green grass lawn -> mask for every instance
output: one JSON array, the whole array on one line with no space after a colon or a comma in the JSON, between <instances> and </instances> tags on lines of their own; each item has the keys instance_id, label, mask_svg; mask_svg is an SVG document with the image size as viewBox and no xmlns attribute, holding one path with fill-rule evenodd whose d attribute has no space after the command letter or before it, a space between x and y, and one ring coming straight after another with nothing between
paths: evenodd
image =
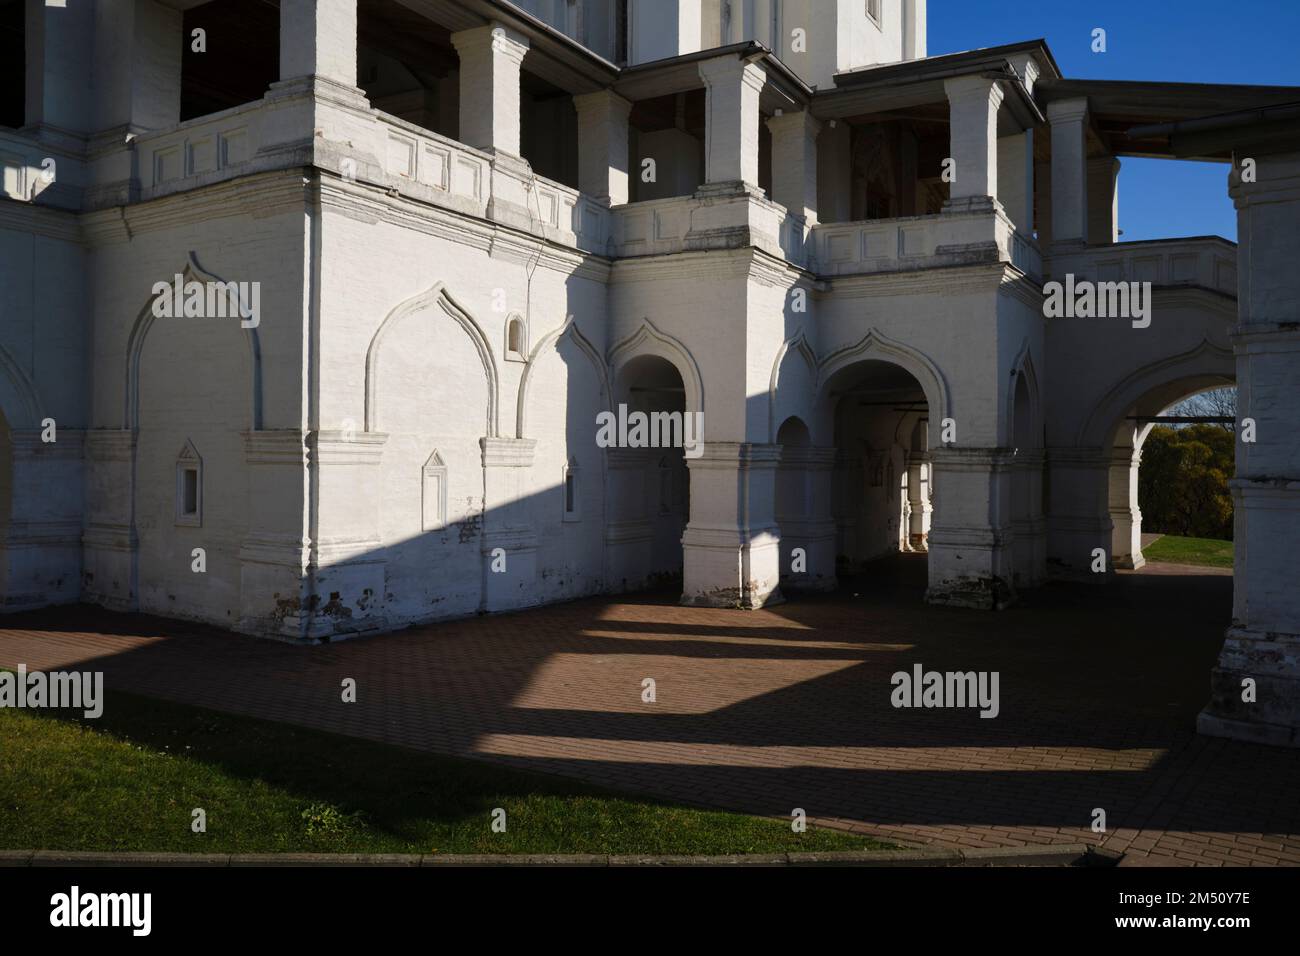
<instances>
[{"instance_id":1,"label":"green grass lawn","mask_svg":"<svg viewBox=\"0 0 1300 956\"><path fill-rule=\"evenodd\" d=\"M1149 562L1176 563L1223 568L1233 568L1233 541L1173 536L1165 535L1142 550L1143 555Z\"/></svg>"},{"instance_id":2,"label":"green grass lawn","mask_svg":"<svg viewBox=\"0 0 1300 956\"><path fill-rule=\"evenodd\" d=\"M605 791L549 775L517 772L474 761L438 757L406 749L121 693L108 693L103 717L92 721L65 712L0 709L0 849L205 852L626 853L707 854L876 849L887 845L837 831L813 829L797 835L788 823L738 814L693 809ZM492 833L491 814L498 806L506 811L506 833ZM206 810L207 833L191 832L192 809Z\"/></svg>"}]
</instances>

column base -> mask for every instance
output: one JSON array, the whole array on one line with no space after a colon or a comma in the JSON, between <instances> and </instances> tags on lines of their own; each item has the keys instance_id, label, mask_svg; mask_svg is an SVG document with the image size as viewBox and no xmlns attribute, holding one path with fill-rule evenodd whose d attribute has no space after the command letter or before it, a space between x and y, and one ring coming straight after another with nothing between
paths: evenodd
<instances>
[{"instance_id":1,"label":"column base","mask_svg":"<svg viewBox=\"0 0 1300 956\"><path fill-rule=\"evenodd\" d=\"M756 609L785 602L779 586L779 538L762 534L757 540L738 542L734 532L688 529L683 536L684 588L680 603L685 606Z\"/></svg>"},{"instance_id":2,"label":"column base","mask_svg":"<svg viewBox=\"0 0 1300 956\"><path fill-rule=\"evenodd\" d=\"M1211 672L1211 698L1197 719L1198 733L1278 746L1300 747L1300 636L1248 630L1240 626L1228 629L1218 662ZM1243 700L1243 681L1254 680L1253 701Z\"/></svg>"},{"instance_id":3,"label":"column base","mask_svg":"<svg viewBox=\"0 0 1300 956\"><path fill-rule=\"evenodd\" d=\"M924 596L927 604L982 610L1003 610L1016 603L1017 595L1010 583L1000 578L990 578L954 582L928 588Z\"/></svg>"}]
</instances>

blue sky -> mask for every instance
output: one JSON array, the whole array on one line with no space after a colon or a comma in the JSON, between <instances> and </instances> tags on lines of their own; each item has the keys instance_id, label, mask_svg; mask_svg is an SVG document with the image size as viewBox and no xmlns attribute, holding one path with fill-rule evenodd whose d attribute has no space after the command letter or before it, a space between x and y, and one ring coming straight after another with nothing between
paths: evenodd
<instances>
[{"instance_id":1,"label":"blue sky","mask_svg":"<svg viewBox=\"0 0 1300 956\"><path fill-rule=\"evenodd\" d=\"M1300 86L1300 0L1097 0L928 0L928 54L935 55L1044 37L1066 77L1079 78ZM1236 218L1226 190L1226 165L1123 158L1120 177L1119 212L1123 241L1212 234L1236 240ZM1095 26L1107 30L1107 53L1090 51Z\"/></svg>"}]
</instances>

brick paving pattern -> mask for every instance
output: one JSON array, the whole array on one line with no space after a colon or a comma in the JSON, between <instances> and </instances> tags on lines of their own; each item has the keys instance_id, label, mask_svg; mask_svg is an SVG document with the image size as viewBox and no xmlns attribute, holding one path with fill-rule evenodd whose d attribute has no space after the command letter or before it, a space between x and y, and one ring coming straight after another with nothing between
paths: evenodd
<instances>
[{"instance_id":1,"label":"brick paving pattern","mask_svg":"<svg viewBox=\"0 0 1300 956\"><path fill-rule=\"evenodd\" d=\"M1231 611L1231 576L1210 570L1157 564L1104 585L1050 585L1003 613L986 613L924 606L924 560L911 556L878 563L835 595L802 598L756 613L679 607L666 595L597 598L509 615L483 617L317 646L294 646L151 617L67 607L0 618L0 666L103 670L109 687L421 749L482 759L691 803L780 817L801 806L812 820L901 843L983 848L1084 842L1126 852L1125 864L1300 865L1300 752L1197 736L1192 730ZM999 671L1001 713L981 720L976 709L893 709L890 676L919 662L928 670ZM340 684L346 676L358 681L357 703L341 703ZM657 702L642 703L642 679L656 680ZM1107 833L1091 832L1094 807L1106 811Z\"/></svg>"}]
</instances>

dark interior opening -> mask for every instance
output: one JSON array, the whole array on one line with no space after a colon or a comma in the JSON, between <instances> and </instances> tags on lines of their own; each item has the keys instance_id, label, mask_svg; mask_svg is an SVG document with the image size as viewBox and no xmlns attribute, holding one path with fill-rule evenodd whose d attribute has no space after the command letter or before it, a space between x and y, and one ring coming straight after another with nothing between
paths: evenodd
<instances>
[{"instance_id":1,"label":"dark interior opening","mask_svg":"<svg viewBox=\"0 0 1300 956\"><path fill-rule=\"evenodd\" d=\"M273 0L213 0L186 11L183 16L183 40L181 110L182 121L217 112L261 99L273 82L279 79L279 4ZM194 51L194 29L205 30L206 52Z\"/></svg>"}]
</instances>

